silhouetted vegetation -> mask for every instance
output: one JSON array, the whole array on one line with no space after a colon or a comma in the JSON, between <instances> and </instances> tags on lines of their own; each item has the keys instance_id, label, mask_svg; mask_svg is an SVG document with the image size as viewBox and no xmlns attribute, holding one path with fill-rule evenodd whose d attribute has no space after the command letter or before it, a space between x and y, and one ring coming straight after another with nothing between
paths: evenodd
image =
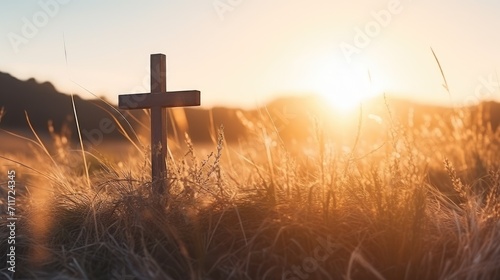
<instances>
[{"instance_id":1,"label":"silhouetted vegetation","mask_svg":"<svg viewBox=\"0 0 500 280\"><path fill-rule=\"evenodd\" d=\"M18 188L19 211L16 279L444 279L498 279L500 275L500 172L498 161L500 154L500 137L491 103L473 108L449 110L382 100L366 105L357 113L343 118L344 130L336 130L335 115L321 104L298 107L292 102L271 104L268 108L250 112L230 113L221 109L221 115L228 114L227 122L239 121L246 132L239 143L227 143L223 136L235 127L228 126L217 132L214 123L204 128L213 140L213 153L200 155L188 134L178 136L184 139L187 148L172 153L168 160L169 199L165 208L151 203L148 150L137 144L127 161L113 162L91 151L86 151L87 165L83 160L81 151L74 151L71 142L57 141L62 135L54 130L52 134L57 153L48 152L42 143L33 144L33 157L9 159L24 165L16 167L25 185ZM287 106L290 113L286 118L278 118L282 106ZM205 119L198 110L193 118ZM7 252L7 243L2 243L1 250ZM5 229L6 220L1 219L0 226ZM1 230L3 241L7 233Z\"/></svg>"}]
</instances>

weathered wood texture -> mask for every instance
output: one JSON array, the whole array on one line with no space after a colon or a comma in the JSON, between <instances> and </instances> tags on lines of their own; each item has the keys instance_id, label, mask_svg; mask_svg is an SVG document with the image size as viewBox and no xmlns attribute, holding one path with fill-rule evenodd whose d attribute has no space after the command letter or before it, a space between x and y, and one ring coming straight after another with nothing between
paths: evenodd
<instances>
[{"instance_id":1,"label":"weathered wood texture","mask_svg":"<svg viewBox=\"0 0 500 280\"><path fill-rule=\"evenodd\" d=\"M146 109L151 108L155 106L164 107L162 108L175 107L200 106L201 97L200 99L201 94L200 91L175 91L173 92L165 92L169 96L164 96L160 94L152 94L148 93L136 94L123 95L119 96L119 109Z\"/></svg>"}]
</instances>

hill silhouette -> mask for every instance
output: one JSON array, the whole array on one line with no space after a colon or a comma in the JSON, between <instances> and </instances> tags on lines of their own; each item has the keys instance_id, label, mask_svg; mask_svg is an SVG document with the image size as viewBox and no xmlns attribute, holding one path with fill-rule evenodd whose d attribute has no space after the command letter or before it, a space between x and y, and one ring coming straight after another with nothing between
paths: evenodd
<instances>
[{"instance_id":1,"label":"hill silhouette","mask_svg":"<svg viewBox=\"0 0 500 280\"><path fill-rule=\"evenodd\" d=\"M0 108L3 108L3 114L0 124L0 128L7 130L19 132L28 131L29 127L26 116L27 114L31 123L37 133L44 134L49 134L49 122L52 126L55 132L60 134L63 130L71 132L71 140L78 140L71 96L57 91L51 83L47 82L39 83L34 78L24 81L20 80L6 73L0 72ZM74 102L83 138L91 143L100 142L103 138L113 140L124 139L114 121L118 121L129 134L131 131L130 126L137 128L141 126L138 122L149 126L145 112L140 110L126 111L121 111L115 106L98 99L92 100L84 100L78 96L74 96ZM186 131L194 141L210 141L210 135L212 127L217 127L222 123L226 128L226 139L234 141L245 133L242 123L237 121L236 110L223 108L214 108L210 111L202 109L186 109L185 114L189 126ZM170 124L169 131L173 132L174 127Z\"/></svg>"},{"instance_id":2,"label":"hill silhouette","mask_svg":"<svg viewBox=\"0 0 500 280\"><path fill-rule=\"evenodd\" d=\"M227 142L237 141L248 136L248 124L268 121L284 139L305 140L310 134L314 120L322 120L322 124L326 129L334 133L340 129L357 129L357 118L347 118L340 113L332 111L332 107L319 96L302 96L276 99L263 108L248 110L218 107L210 109L197 108L175 109L170 110L169 133L175 132L179 134L188 133L194 142L210 142L217 128L223 124L225 135ZM76 124L70 95L59 92L50 82L39 83L33 78L23 81L0 71L0 108L3 108L3 114L0 124L0 128L11 131L30 131L26 118L27 113L35 132L48 135L50 123L56 133L71 131L71 140L78 140ZM132 126L135 130L149 125L146 112L141 110L121 111L115 106L98 99L88 101L74 95L74 101L83 138L87 144L97 144L104 140L124 140L123 136L118 128L116 121L130 134ZM364 103L358 110L363 119L365 133L377 133L380 129L369 121L374 115L383 119L392 118L399 119L403 123L413 122L416 126L424 123L427 115L446 116L454 111L450 108L416 103L396 98L378 97ZM488 102L471 108L472 115L487 119L495 129L500 121L500 103Z\"/></svg>"}]
</instances>

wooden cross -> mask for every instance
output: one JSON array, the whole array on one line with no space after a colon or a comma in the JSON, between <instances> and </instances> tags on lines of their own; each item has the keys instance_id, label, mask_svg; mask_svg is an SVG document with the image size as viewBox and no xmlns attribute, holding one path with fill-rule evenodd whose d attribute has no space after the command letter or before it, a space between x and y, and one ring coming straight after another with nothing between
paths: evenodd
<instances>
[{"instance_id":1,"label":"wooden cross","mask_svg":"<svg viewBox=\"0 0 500 280\"><path fill-rule=\"evenodd\" d=\"M151 93L119 95L119 109L151 109L151 148L152 178L152 188L154 194L163 194L166 189L166 178L167 172L166 163L167 141L167 131L166 112L164 108L170 107L193 106L200 106L200 91L184 91L166 92L166 58L164 54L151 54Z\"/></svg>"}]
</instances>

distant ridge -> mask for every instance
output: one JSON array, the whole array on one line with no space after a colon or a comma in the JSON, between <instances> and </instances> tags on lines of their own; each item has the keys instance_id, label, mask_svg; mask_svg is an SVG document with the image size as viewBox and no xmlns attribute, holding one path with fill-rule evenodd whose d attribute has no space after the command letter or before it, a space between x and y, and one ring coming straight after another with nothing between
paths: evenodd
<instances>
[{"instance_id":1,"label":"distant ridge","mask_svg":"<svg viewBox=\"0 0 500 280\"><path fill-rule=\"evenodd\" d=\"M0 128L7 130L20 131L29 129L25 114L27 112L34 129L39 133L45 134L49 133L48 123L52 122L55 132L60 133L64 126L68 127L72 132L72 139L77 141L76 126L71 99L70 95L59 92L50 82L39 83L33 78L23 81L14 77L9 74L0 72L0 107L5 111L0 123ZM78 96L74 96L75 105L77 110L80 126L84 139L99 140L101 132L103 138L110 139L125 139L116 126L111 132L109 122L115 123L115 119L120 121L120 124L130 132L128 121L135 127L140 127L135 119L141 119L145 115L141 110L127 111L120 111L127 119L127 121L119 114L116 105L112 108L107 104L99 99L85 100ZM210 121L210 114L208 110L198 109L186 109L186 118L189 124L188 132L193 141L211 141L211 134L210 124L216 127L223 123L227 130L225 131L226 139L230 141L235 141L243 135L244 126L238 120L236 116L236 110L223 108L213 108L211 114L214 122ZM169 131L173 129L169 121ZM143 123L148 125L147 119Z\"/></svg>"},{"instance_id":2,"label":"distant ridge","mask_svg":"<svg viewBox=\"0 0 500 280\"><path fill-rule=\"evenodd\" d=\"M308 135L311 128L311 115L319 115L328 116L324 125L334 131L346 120L343 116L335 115L327 102L319 97L315 96L300 96L279 98L271 102L264 108L252 110L244 110L218 107L210 109L189 108L184 111L188 126L185 131L181 130L179 138L183 141L183 131L187 132L194 142L207 142L212 141L213 133L221 124L225 127L224 133L227 141L237 141L245 137L248 132L245 125L245 117L254 122L267 117L272 118L273 130L278 131L283 138L302 140ZM49 133L48 124L52 121L55 132L59 132L65 127L72 131L71 139L77 140L76 128L71 99L69 95L60 92L49 82L38 83L33 77L23 82L9 74L0 72L0 107L5 111L0 123L0 129L15 131L29 130L25 115L27 113L35 130L39 133ZM75 104L84 140L91 143L109 139L125 139L114 124L115 118L130 133L128 124L117 111L101 100L86 100L74 95ZM371 114L376 114L387 117L388 111L385 103L390 103L392 117L399 119L403 122L408 122L409 112L416 125L424 121L424 115L439 115L443 116L452 112L450 108L420 104L396 98L388 98L378 97L363 106L362 113L365 118ZM500 122L500 104L493 102L482 103L482 117L491 121L492 128L497 128ZM135 129L142 127L134 120L145 116L144 112L139 111L120 111ZM172 121L168 120L169 132L173 133ZM472 112L478 112L479 106L471 107ZM149 125L148 120L142 120L144 124Z\"/></svg>"},{"instance_id":3,"label":"distant ridge","mask_svg":"<svg viewBox=\"0 0 500 280\"><path fill-rule=\"evenodd\" d=\"M27 113L34 129L39 133L48 133L48 125L51 120L56 132L60 132L64 124L70 126L71 130L75 131L76 125L74 121L71 97L56 90L54 86L49 82L38 83L35 79L31 78L25 81L22 81L8 74L0 72L0 105L4 110L4 115L0 124L0 128L11 130L25 130L29 128L26 118L25 113ZM83 100L78 96L74 96L75 105L79 114L82 128L89 130L102 119L111 117L103 108L109 107L105 103L99 100ZM111 133L111 137L116 137L117 133Z\"/></svg>"}]
</instances>

